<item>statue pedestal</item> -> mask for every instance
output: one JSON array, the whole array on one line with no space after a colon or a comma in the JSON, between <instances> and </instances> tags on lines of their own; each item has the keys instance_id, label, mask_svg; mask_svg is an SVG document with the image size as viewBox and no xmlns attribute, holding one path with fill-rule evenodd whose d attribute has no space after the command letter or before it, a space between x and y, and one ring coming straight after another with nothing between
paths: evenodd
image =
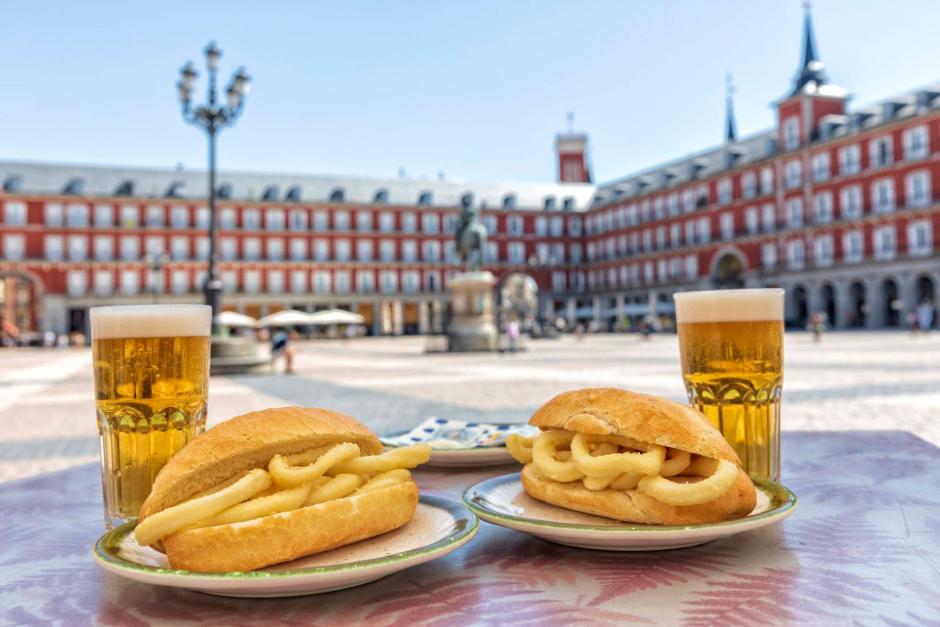
<instances>
[{"instance_id":1,"label":"statue pedestal","mask_svg":"<svg viewBox=\"0 0 940 627\"><path fill-rule=\"evenodd\" d=\"M460 272L452 278L450 284L452 313L447 331L449 352L487 351L496 351L498 347L498 331L495 323L493 289L495 278L489 271Z\"/></svg>"}]
</instances>

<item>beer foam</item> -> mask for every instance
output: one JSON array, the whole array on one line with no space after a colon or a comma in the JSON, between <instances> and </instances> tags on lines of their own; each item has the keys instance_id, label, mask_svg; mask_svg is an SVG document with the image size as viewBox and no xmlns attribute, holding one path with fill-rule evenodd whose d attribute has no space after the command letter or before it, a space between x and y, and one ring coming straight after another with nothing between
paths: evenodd
<instances>
[{"instance_id":1,"label":"beer foam","mask_svg":"<svg viewBox=\"0 0 940 627\"><path fill-rule=\"evenodd\" d=\"M211 328L212 312L211 307L204 305L132 305L120 306L94 307L90 309L90 316L92 339L146 338L153 337L188 337L209 336Z\"/></svg>"},{"instance_id":2,"label":"beer foam","mask_svg":"<svg viewBox=\"0 0 940 627\"><path fill-rule=\"evenodd\" d=\"M716 290L711 291L679 292L674 294L677 324L685 323L762 320L769 321L783 320L784 298L784 290L777 288L760 289Z\"/></svg>"}]
</instances>

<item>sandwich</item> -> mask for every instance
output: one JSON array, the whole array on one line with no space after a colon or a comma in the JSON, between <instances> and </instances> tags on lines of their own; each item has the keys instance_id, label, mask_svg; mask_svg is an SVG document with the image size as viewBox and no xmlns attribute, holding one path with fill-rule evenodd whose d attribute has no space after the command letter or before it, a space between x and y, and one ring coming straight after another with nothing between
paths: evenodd
<instances>
[{"instance_id":1,"label":"sandwich","mask_svg":"<svg viewBox=\"0 0 940 627\"><path fill-rule=\"evenodd\" d=\"M367 427L349 416L320 408L285 407L253 412L223 422L191 441L162 468L154 482L152 492L141 507L135 532L137 543L164 551L171 568L210 573L253 570L329 550L383 534L409 523L416 510L419 492L408 470L428 460L431 447L423 444L382 452L381 442Z\"/></svg>"},{"instance_id":2,"label":"sandwich","mask_svg":"<svg viewBox=\"0 0 940 627\"><path fill-rule=\"evenodd\" d=\"M520 478L528 496L555 506L622 521L653 525L681 525L716 522L748 516L756 505L756 490L734 450L703 414L683 404L615 388L590 388L561 393L542 405L528 422L541 429L541 433L529 439L514 435L506 439L510 454L524 466Z\"/></svg>"}]
</instances>

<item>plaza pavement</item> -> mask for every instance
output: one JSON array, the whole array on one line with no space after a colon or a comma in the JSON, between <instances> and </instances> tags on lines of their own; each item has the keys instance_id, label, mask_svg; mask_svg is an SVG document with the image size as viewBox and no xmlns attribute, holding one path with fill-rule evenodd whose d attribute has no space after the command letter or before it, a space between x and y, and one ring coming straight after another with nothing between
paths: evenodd
<instances>
[{"instance_id":1,"label":"plaza pavement","mask_svg":"<svg viewBox=\"0 0 940 627\"><path fill-rule=\"evenodd\" d=\"M675 336L656 336L646 343L634 335L596 335L580 341L572 337L528 342L526 352L512 356L495 354L423 354L428 338L413 337L306 342L297 345L296 375L265 375L213 377L210 384L209 425L250 410L293 404L333 408L357 416L379 432L405 428L433 415L465 419L524 421L539 404L560 391L586 386L613 385L684 401ZM904 429L940 446L940 334L914 338L902 332L829 333L818 345L806 334L787 334L782 428L789 430ZM90 353L87 349L2 349L0 361L0 482L97 460L98 448L92 393Z\"/></svg>"}]
</instances>

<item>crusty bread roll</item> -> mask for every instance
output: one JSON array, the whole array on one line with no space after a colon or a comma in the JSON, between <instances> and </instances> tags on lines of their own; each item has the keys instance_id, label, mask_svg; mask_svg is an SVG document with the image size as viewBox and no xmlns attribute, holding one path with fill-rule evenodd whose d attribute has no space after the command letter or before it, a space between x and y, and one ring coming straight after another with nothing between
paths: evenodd
<instances>
[{"instance_id":1,"label":"crusty bread roll","mask_svg":"<svg viewBox=\"0 0 940 627\"><path fill-rule=\"evenodd\" d=\"M756 505L756 491L752 481L742 469L740 459L730 445L704 415L690 407L664 399L615 388L587 388L558 394L535 411L529 423L544 430L559 429L594 435L618 435L685 451L709 458L728 461L738 466L738 477L730 489L717 499L700 505L674 506L659 501L638 490L588 490L580 482L562 483L551 480L541 475L532 463L526 464L522 473L523 488L531 497L565 508L624 521L645 524L679 525L714 522L747 516Z\"/></svg>"},{"instance_id":2,"label":"crusty bread roll","mask_svg":"<svg viewBox=\"0 0 940 627\"><path fill-rule=\"evenodd\" d=\"M339 547L396 529L410 521L416 511L419 495L415 482L409 481L354 495L242 522L182 530L162 538L161 543L171 567L201 572L247 571ZM186 501L212 488L230 483L252 469L266 468L274 455L288 455L327 445L351 442L359 446L362 455L375 455L382 451L381 442L368 428L349 416L321 408L284 407L249 413L223 422L194 439L169 461L156 477L152 492L141 508L139 520Z\"/></svg>"}]
</instances>

